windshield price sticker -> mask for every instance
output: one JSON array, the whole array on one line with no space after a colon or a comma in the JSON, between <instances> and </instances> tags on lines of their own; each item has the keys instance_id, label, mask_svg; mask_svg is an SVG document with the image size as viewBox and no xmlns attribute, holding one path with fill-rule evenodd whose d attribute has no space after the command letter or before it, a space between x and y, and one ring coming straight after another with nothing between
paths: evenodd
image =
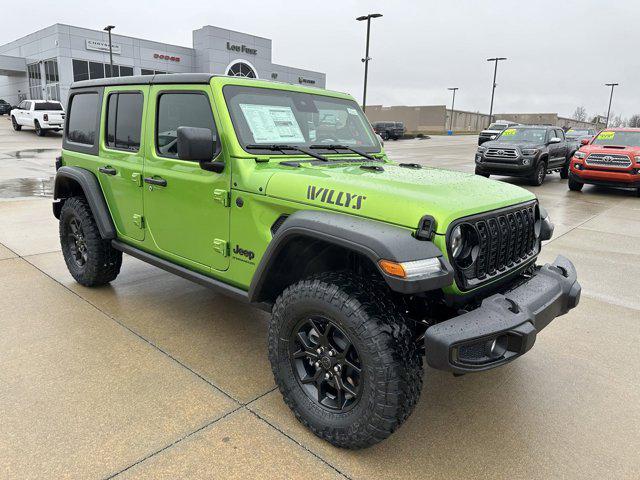
<instances>
[{"instance_id":1,"label":"windshield price sticker","mask_svg":"<svg viewBox=\"0 0 640 480\"><path fill-rule=\"evenodd\" d=\"M286 106L255 105L249 104L239 104L256 143L274 143L291 142L304 143L305 139L299 125L291 108Z\"/></svg>"},{"instance_id":2,"label":"windshield price sticker","mask_svg":"<svg viewBox=\"0 0 640 480\"><path fill-rule=\"evenodd\" d=\"M350 115L358 116L358 113L355 108L347 107L347 110Z\"/></svg>"},{"instance_id":3,"label":"windshield price sticker","mask_svg":"<svg viewBox=\"0 0 640 480\"><path fill-rule=\"evenodd\" d=\"M600 133L597 138L600 140L610 140L614 139L615 135L615 132L611 131L604 131Z\"/></svg>"},{"instance_id":4,"label":"windshield price sticker","mask_svg":"<svg viewBox=\"0 0 640 480\"><path fill-rule=\"evenodd\" d=\"M512 136L516 134L516 129L506 129L503 133L502 135L505 136Z\"/></svg>"}]
</instances>

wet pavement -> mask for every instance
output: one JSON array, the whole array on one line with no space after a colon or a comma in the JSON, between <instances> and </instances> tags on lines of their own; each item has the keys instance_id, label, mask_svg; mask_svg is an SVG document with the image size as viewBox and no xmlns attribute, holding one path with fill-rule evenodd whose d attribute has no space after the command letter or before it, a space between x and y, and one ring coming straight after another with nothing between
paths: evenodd
<instances>
[{"instance_id":1,"label":"wet pavement","mask_svg":"<svg viewBox=\"0 0 640 480\"><path fill-rule=\"evenodd\" d=\"M630 193L587 187L581 193L571 192L556 173L540 188L531 188L516 180L507 180L534 190L556 224L556 236L543 248L542 263L562 253L575 261L584 290L581 305L543 330L529 354L501 369L458 378L427 368L421 400L409 420L388 441L363 451L339 450L313 436L295 420L275 389L267 357L267 315L127 256L119 277L109 286L91 289L76 284L67 271L59 249L57 224L51 213L49 182L61 136L40 138L28 131L13 133L4 117L0 117L0 446L0 478L345 478L360 479L413 478L580 479L587 478L640 479L640 294L640 200ZM472 172L475 137L434 137L429 140L387 142L392 158Z\"/></svg>"}]
</instances>

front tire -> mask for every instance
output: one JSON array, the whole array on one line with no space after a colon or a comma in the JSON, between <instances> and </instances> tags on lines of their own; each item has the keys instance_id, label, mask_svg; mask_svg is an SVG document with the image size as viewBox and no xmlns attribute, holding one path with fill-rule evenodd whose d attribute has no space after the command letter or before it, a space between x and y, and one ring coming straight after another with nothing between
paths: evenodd
<instances>
[{"instance_id":1,"label":"front tire","mask_svg":"<svg viewBox=\"0 0 640 480\"><path fill-rule=\"evenodd\" d=\"M22 127L16 120L14 116L12 116L12 126L15 132L16 131L20 131Z\"/></svg>"},{"instance_id":2,"label":"front tire","mask_svg":"<svg viewBox=\"0 0 640 480\"><path fill-rule=\"evenodd\" d=\"M541 186L544 182L546 175L547 167L545 161L540 161L537 166L533 174L530 179L530 184L533 186Z\"/></svg>"},{"instance_id":3,"label":"front tire","mask_svg":"<svg viewBox=\"0 0 640 480\"><path fill-rule=\"evenodd\" d=\"M569 189L572 191L581 191L584 185L584 183L578 181L573 179L574 178L569 177L568 184Z\"/></svg>"},{"instance_id":4,"label":"front tire","mask_svg":"<svg viewBox=\"0 0 640 480\"><path fill-rule=\"evenodd\" d=\"M72 197L65 201L60 214L59 230L62 252L69 271L75 280L82 285L89 287L99 286L107 284L115 279L119 273L122 262L122 253L112 247L110 241L102 239L89 205L84 197Z\"/></svg>"},{"instance_id":5,"label":"front tire","mask_svg":"<svg viewBox=\"0 0 640 480\"><path fill-rule=\"evenodd\" d=\"M423 374L422 359L407 320L384 288L364 288L371 282L348 273L337 272L321 274L299 282L287 288L275 302L269 335L269 355L275 380L287 404L300 422L318 436L339 447L356 449L370 446L383 440L396 430L411 413L420 395Z\"/></svg>"},{"instance_id":6,"label":"front tire","mask_svg":"<svg viewBox=\"0 0 640 480\"><path fill-rule=\"evenodd\" d=\"M476 167L475 170L475 174L487 178L491 177L490 176L490 174L486 172L485 172L478 167Z\"/></svg>"},{"instance_id":7,"label":"front tire","mask_svg":"<svg viewBox=\"0 0 640 480\"><path fill-rule=\"evenodd\" d=\"M562 180L568 179L569 176L569 172L570 160L573 156L573 154L567 158L565 163L561 170L560 171L560 176Z\"/></svg>"}]
</instances>

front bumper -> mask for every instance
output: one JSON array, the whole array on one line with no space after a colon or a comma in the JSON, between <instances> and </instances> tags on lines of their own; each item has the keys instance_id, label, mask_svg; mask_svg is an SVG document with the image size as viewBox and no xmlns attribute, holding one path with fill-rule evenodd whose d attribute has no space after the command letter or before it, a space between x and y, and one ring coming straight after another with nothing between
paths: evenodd
<instances>
[{"instance_id":1,"label":"front bumper","mask_svg":"<svg viewBox=\"0 0 640 480\"><path fill-rule=\"evenodd\" d=\"M525 282L507 293L493 295L483 300L481 306L476 309L428 328L425 333L426 360L431 367L460 374L486 370L502 365L526 353L534 344L537 333L548 325L554 318L565 314L577 305L580 299L581 287L577 280L576 270L572 262L562 256L558 256L554 262L541 267Z\"/></svg>"},{"instance_id":2,"label":"front bumper","mask_svg":"<svg viewBox=\"0 0 640 480\"><path fill-rule=\"evenodd\" d=\"M633 174L628 171L617 172L589 169L578 170L572 167L569 175L572 180L582 183L601 186L610 187L635 188L640 188L640 174Z\"/></svg>"},{"instance_id":3,"label":"front bumper","mask_svg":"<svg viewBox=\"0 0 640 480\"><path fill-rule=\"evenodd\" d=\"M522 157L511 159L504 159L486 158L482 155L477 153L475 159L476 166L484 172L493 174L509 176L529 176L534 172L537 158L531 157L526 157L529 162L526 165L522 163L523 159Z\"/></svg>"}]
</instances>

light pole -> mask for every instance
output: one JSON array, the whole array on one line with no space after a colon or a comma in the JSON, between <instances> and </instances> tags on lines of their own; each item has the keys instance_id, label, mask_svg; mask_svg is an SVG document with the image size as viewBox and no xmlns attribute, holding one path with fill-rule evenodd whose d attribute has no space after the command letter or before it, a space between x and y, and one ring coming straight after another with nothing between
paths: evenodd
<instances>
[{"instance_id":1,"label":"light pole","mask_svg":"<svg viewBox=\"0 0 640 480\"><path fill-rule=\"evenodd\" d=\"M364 78L363 105L362 104L363 112L366 111L366 98L367 88L368 68L368 64L370 60L369 53L370 27L371 18L378 18L384 16L378 13L368 14L369 15L361 16L356 18L357 21L367 21L366 48L365 58L362 59L362 61L365 65Z\"/></svg>"},{"instance_id":2,"label":"light pole","mask_svg":"<svg viewBox=\"0 0 640 480\"><path fill-rule=\"evenodd\" d=\"M110 67L110 77L113 77L113 60L112 47L111 30L115 28L115 26L113 25L107 25L103 30L108 32L109 45Z\"/></svg>"},{"instance_id":3,"label":"light pole","mask_svg":"<svg viewBox=\"0 0 640 480\"><path fill-rule=\"evenodd\" d=\"M453 92L452 107L451 112L450 125L449 130L453 132L452 124L453 126L453 117L454 113L455 101L456 91L460 88L458 87L450 87L447 89Z\"/></svg>"},{"instance_id":4,"label":"light pole","mask_svg":"<svg viewBox=\"0 0 640 480\"><path fill-rule=\"evenodd\" d=\"M492 122L493 107L496 84L497 70L498 62L507 59L506 57L496 57L487 59L488 62L495 62L494 71L492 90L490 109L489 120L490 125Z\"/></svg>"},{"instance_id":5,"label":"light pole","mask_svg":"<svg viewBox=\"0 0 640 480\"><path fill-rule=\"evenodd\" d=\"M611 88L610 98L609 103L607 115L605 128L608 128L609 124L610 114L612 102L613 92L614 88L620 84L616 83L606 83L605 86L610 86Z\"/></svg>"}]
</instances>

